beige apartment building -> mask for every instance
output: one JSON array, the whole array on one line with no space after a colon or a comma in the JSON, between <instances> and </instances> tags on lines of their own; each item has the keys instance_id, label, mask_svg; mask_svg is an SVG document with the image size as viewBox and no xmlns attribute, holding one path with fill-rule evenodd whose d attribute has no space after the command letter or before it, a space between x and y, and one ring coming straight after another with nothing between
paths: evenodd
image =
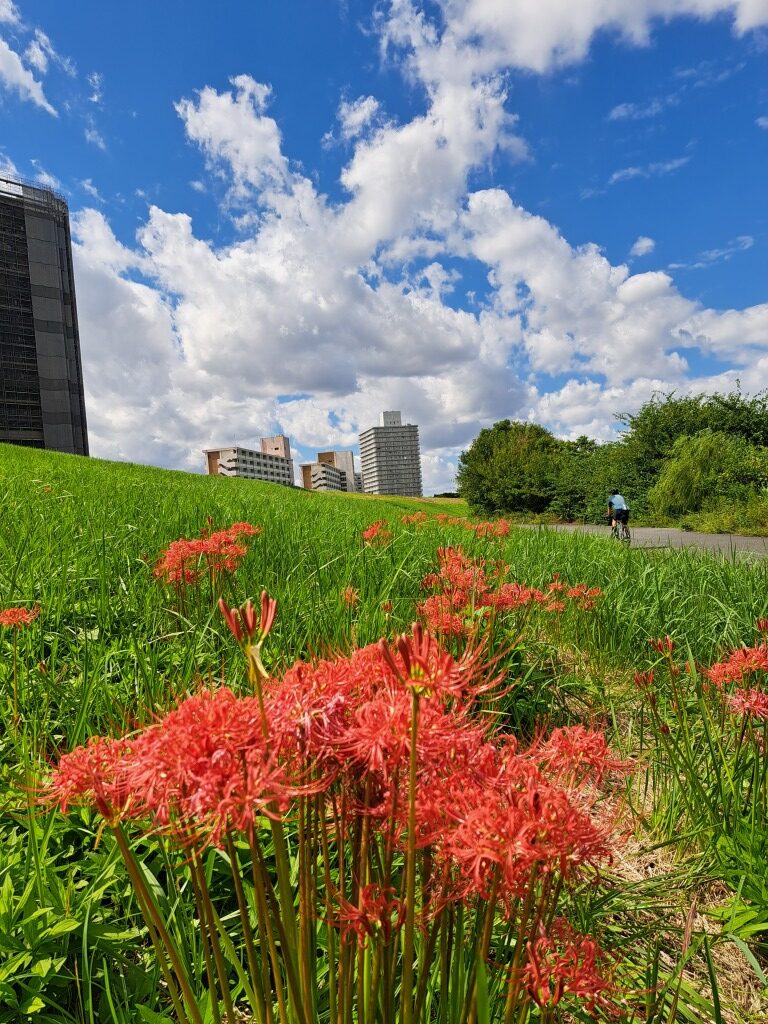
<instances>
[{"instance_id":1,"label":"beige apartment building","mask_svg":"<svg viewBox=\"0 0 768 1024\"><path fill-rule=\"evenodd\" d=\"M235 446L204 449L208 474L238 477L294 486L294 469L290 451L289 439L284 434L260 439L260 451Z\"/></svg>"},{"instance_id":2,"label":"beige apartment building","mask_svg":"<svg viewBox=\"0 0 768 1024\"><path fill-rule=\"evenodd\" d=\"M400 411L383 411L379 426L369 428L360 434L360 442L363 488L365 493L422 497L422 480L418 426L411 424L403 424Z\"/></svg>"},{"instance_id":3,"label":"beige apartment building","mask_svg":"<svg viewBox=\"0 0 768 1024\"><path fill-rule=\"evenodd\" d=\"M354 453L347 451L329 451L318 453L316 462L304 464L300 467L303 487L308 490L335 491L345 491L350 492L362 490L360 475L354 471Z\"/></svg>"}]
</instances>

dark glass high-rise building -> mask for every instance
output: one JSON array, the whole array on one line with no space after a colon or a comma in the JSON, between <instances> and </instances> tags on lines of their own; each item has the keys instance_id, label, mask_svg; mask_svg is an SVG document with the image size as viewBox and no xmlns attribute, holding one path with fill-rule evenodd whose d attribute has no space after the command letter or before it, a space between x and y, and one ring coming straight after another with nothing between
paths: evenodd
<instances>
[{"instance_id":1,"label":"dark glass high-rise building","mask_svg":"<svg viewBox=\"0 0 768 1024\"><path fill-rule=\"evenodd\" d=\"M73 271L68 208L65 199L52 190L0 177L0 441L76 454L88 455L88 444Z\"/></svg>"}]
</instances>

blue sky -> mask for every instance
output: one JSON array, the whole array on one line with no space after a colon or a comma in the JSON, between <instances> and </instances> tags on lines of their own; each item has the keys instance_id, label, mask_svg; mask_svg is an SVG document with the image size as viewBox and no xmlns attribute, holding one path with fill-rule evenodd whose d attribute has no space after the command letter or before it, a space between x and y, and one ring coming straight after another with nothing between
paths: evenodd
<instances>
[{"instance_id":1,"label":"blue sky","mask_svg":"<svg viewBox=\"0 0 768 1024\"><path fill-rule=\"evenodd\" d=\"M330 445L349 447L382 408L398 408L421 427L427 491L451 487L456 455L483 426L505 416L537 419L564 436L612 437L617 412L634 409L657 390L759 389L768 381L768 188L768 0L582 0L441 0L433 3L288 0L282 4L169 0L131 5L0 0L0 167L61 189L69 200L76 246L78 302L93 454L200 470L202 446L285 430L301 458Z\"/></svg>"}]
</instances>

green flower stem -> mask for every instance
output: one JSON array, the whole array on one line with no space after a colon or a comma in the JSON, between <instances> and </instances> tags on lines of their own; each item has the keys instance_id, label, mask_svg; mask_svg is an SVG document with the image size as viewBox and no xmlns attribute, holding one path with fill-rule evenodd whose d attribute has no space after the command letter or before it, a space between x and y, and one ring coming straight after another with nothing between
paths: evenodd
<instances>
[{"instance_id":1,"label":"green flower stem","mask_svg":"<svg viewBox=\"0 0 768 1024\"><path fill-rule=\"evenodd\" d=\"M321 811L319 815L320 823L320 836L323 860L324 884L328 957L329 1015L330 1024L336 1024L337 1014L337 979L336 936L333 924L333 910L331 900L332 891L330 853L329 849L327 820L325 814Z\"/></svg>"},{"instance_id":2,"label":"green flower stem","mask_svg":"<svg viewBox=\"0 0 768 1024\"><path fill-rule=\"evenodd\" d=\"M263 949L266 944L271 961L274 990L278 1005L280 1024L288 1024L288 1015L281 970L280 960L275 941L266 899L267 888L270 884L269 879L265 872L261 850L252 825L248 832L248 838L252 861L252 873L256 903L260 943ZM265 978L265 995L268 990Z\"/></svg>"},{"instance_id":3,"label":"green flower stem","mask_svg":"<svg viewBox=\"0 0 768 1024\"><path fill-rule=\"evenodd\" d=\"M415 686L412 691L412 712L410 746L408 832L405 868L405 891L406 913L404 932L401 995L401 1016L402 1024L411 1024L413 1011L414 926L415 922L416 826L417 737L418 733L419 696Z\"/></svg>"},{"instance_id":4,"label":"green flower stem","mask_svg":"<svg viewBox=\"0 0 768 1024\"><path fill-rule=\"evenodd\" d=\"M128 842L127 838L121 824L117 823L112 829L133 885L139 899L146 920L151 923L157 934L159 947L168 958L178 981L186 1007L186 1011L181 1018L182 1022L189 1020L194 1024L203 1024L203 1020L185 970L175 946Z\"/></svg>"},{"instance_id":5,"label":"green flower stem","mask_svg":"<svg viewBox=\"0 0 768 1024\"><path fill-rule=\"evenodd\" d=\"M500 876L499 868L495 868L494 874L489 895L477 917L477 926L480 932L480 941L479 950L470 950L470 971L463 1019L469 1024L474 1024L477 1012L477 988L476 963L478 958L485 962L488 955L495 916L496 901Z\"/></svg>"},{"instance_id":6,"label":"green flower stem","mask_svg":"<svg viewBox=\"0 0 768 1024\"><path fill-rule=\"evenodd\" d=\"M227 849L233 881L243 932L243 937L249 969L253 984L253 989L259 1005L255 1008L258 1024L266 1024L267 1019L265 999L265 991L263 987L263 974L257 960L250 920L249 909L243 887L237 850L233 839L228 832L227 837Z\"/></svg>"},{"instance_id":7,"label":"green flower stem","mask_svg":"<svg viewBox=\"0 0 768 1024\"><path fill-rule=\"evenodd\" d=\"M266 896L272 913L272 917L281 946L281 959L284 964L291 1001L288 1005L289 1015L303 1024L310 1024L302 998L299 976L297 970L295 933L292 945L285 928L284 915L284 902L281 890L279 901L269 878L261 849L257 844L256 848L260 861L261 874L264 880ZM289 888L291 910L293 911L292 892ZM293 914L293 922L295 928L295 914Z\"/></svg>"},{"instance_id":8,"label":"green flower stem","mask_svg":"<svg viewBox=\"0 0 768 1024\"><path fill-rule=\"evenodd\" d=\"M536 865L531 871L527 892L516 935L513 959L510 969L510 978L504 1017L504 1024L511 1024L516 1009L521 988L519 976L523 952L526 942L528 930L528 925L536 892ZM525 1009L525 1000L522 1007Z\"/></svg>"},{"instance_id":9,"label":"green flower stem","mask_svg":"<svg viewBox=\"0 0 768 1024\"><path fill-rule=\"evenodd\" d=\"M235 1020L234 1007L232 1001L227 969L222 951L217 928L216 921L204 872L198 856L197 851L193 850L190 859L190 868L192 873L196 873L198 886L203 914L202 926L207 928L226 1014L228 1020ZM212 1000L216 999L215 990L212 994Z\"/></svg>"},{"instance_id":10,"label":"green flower stem","mask_svg":"<svg viewBox=\"0 0 768 1024\"><path fill-rule=\"evenodd\" d=\"M421 1019L429 980L431 976L430 969L442 923L443 913L436 916L430 928L424 952L424 966L419 975L416 995L414 1003L414 1019L417 1021Z\"/></svg>"},{"instance_id":11,"label":"green flower stem","mask_svg":"<svg viewBox=\"0 0 768 1024\"><path fill-rule=\"evenodd\" d=\"M357 862L357 869L355 873L358 881L358 906L362 911L364 903L364 893L369 877L369 865L370 817L366 812L362 819L360 846ZM361 1024L365 1017L365 1004L366 983L370 966L370 958L368 954L368 943L358 947L357 984L357 997L358 1017ZM364 803L366 809L370 806L371 792L370 780L366 780Z\"/></svg>"},{"instance_id":12,"label":"green flower stem","mask_svg":"<svg viewBox=\"0 0 768 1024\"><path fill-rule=\"evenodd\" d=\"M193 866L190 871L190 876L198 912L198 917L203 948L203 952L209 991L211 999L211 1010L214 1024L221 1024L221 1017L213 962L211 948L202 900L196 871Z\"/></svg>"}]
</instances>

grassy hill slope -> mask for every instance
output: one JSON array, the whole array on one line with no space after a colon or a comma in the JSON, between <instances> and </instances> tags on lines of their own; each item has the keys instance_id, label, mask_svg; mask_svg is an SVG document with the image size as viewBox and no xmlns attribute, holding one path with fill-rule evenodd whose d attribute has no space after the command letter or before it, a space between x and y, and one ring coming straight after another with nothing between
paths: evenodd
<instances>
[{"instance_id":1,"label":"grassy hill slope","mask_svg":"<svg viewBox=\"0 0 768 1024\"><path fill-rule=\"evenodd\" d=\"M768 617L768 559L751 564L682 552L628 551L604 538L515 528L504 538L474 530L457 503L305 492L257 482L215 478L0 445L0 607L39 607L39 618L22 631L0 629L0 849L0 970L0 1024L27 1018L19 1007L29 1004L46 1024L100 1020L139 1024L156 1017L135 1015L139 1003L151 1014L164 1010L149 950L136 960L136 915L111 847L93 817L44 814L32 802L34 779L62 754L96 733L117 735L146 723L202 683L215 687L222 680L241 693L247 686L242 658L215 605L219 591L204 574L197 585L180 590L155 578L157 560L170 542L244 521L260 528L239 568L223 581L223 597L234 606L267 590L279 603L264 659L275 676L295 660L342 651L408 630L426 593L421 581L436 568L439 548L459 546L491 574L502 565L505 578L545 589L557 573L561 582L601 588L602 596L593 610L552 615L537 607L498 620L496 642L506 650L504 666L516 688L506 714L526 735L561 724L606 722L610 740L626 754L637 755L645 777L642 801L626 827L649 846L687 840L656 889L611 881L589 913L640 966L655 952L649 934L661 936L667 967L678 957L677 909L703 881L702 864L726 893L744 887L768 933L768 900L760 888L767 842L765 761L756 761L758 803L744 812L721 791L739 731L713 744L711 727L722 720L704 704L712 695L700 688L679 700L677 674L687 659L707 666L732 647L754 642L756 617ZM716 1019L696 990L707 986L709 968L700 957L696 984L687 979L681 1000L689 1022ZM652 721L633 672L654 669L664 721ZM733 988L733 1020L744 1020L754 978L749 967ZM380 543L365 544L362 531L382 518L391 534ZM667 634L674 638L676 666L648 643ZM734 817L732 850L717 830L726 810ZM677 982L670 979L663 1010L653 1021L678 1019L669 1011ZM702 779L693 810L687 779ZM107 987L123 1008L115 1017L106 1002ZM423 523L402 520L417 510L428 514ZM686 815L703 817L694 832Z\"/></svg>"}]
</instances>

